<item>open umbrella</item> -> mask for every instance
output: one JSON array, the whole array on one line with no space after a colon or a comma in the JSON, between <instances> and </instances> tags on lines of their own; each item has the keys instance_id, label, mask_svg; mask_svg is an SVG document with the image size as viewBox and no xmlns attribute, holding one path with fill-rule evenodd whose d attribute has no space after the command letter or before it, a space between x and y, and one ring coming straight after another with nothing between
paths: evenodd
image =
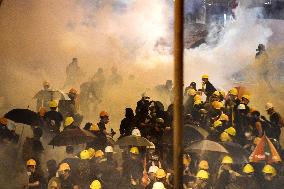
<instances>
[{"instance_id":1,"label":"open umbrella","mask_svg":"<svg viewBox=\"0 0 284 189\"><path fill-rule=\"evenodd\" d=\"M12 109L11 111L7 112L4 116L4 117L17 123L20 123L33 126L39 126L41 123L39 115L35 112L28 109Z\"/></svg>"},{"instance_id":2,"label":"open umbrella","mask_svg":"<svg viewBox=\"0 0 284 189\"><path fill-rule=\"evenodd\" d=\"M200 140L202 141L197 141L192 143L187 147L185 148L185 152L189 153L190 152L198 152L196 153L203 152L211 152L226 153L228 154L229 152L220 144L216 142L209 140Z\"/></svg>"},{"instance_id":3,"label":"open umbrella","mask_svg":"<svg viewBox=\"0 0 284 189\"><path fill-rule=\"evenodd\" d=\"M225 147L225 148L229 153L232 158L233 158L234 164L242 165L243 164L248 163L249 152L245 150L242 146L237 143L231 142L221 142L220 144Z\"/></svg>"},{"instance_id":4,"label":"open umbrella","mask_svg":"<svg viewBox=\"0 0 284 189\"><path fill-rule=\"evenodd\" d=\"M187 124L184 127L184 142L185 144L189 144L194 141L202 140L206 139L209 134L206 130L200 127Z\"/></svg>"},{"instance_id":5,"label":"open umbrella","mask_svg":"<svg viewBox=\"0 0 284 189\"><path fill-rule=\"evenodd\" d=\"M143 137L139 136L129 135L131 136L126 136L122 138L121 137L118 141L117 140L115 144L121 146L150 146L153 144L150 141Z\"/></svg>"},{"instance_id":6,"label":"open umbrella","mask_svg":"<svg viewBox=\"0 0 284 189\"><path fill-rule=\"evenodd\" d=\"M265 161L265 162L270 164L273 163L280 162L282 161L281 158L276 149L270 140L266 135L263 135L260 141L253 152L252 153L249 158L250 162L254 162Z\"/></svg>"},{"instance_id":7,"label":"open umbrella","mask_svg":"<svg viewBox=\"0 0 284 189\"><path fill-rule=\"evenodd\" d=\"M50 141L49 145L57 146L61 146L76 145L85 143L93 141L96 137L91 133L85 130L83 130L79 128L74 128L76 129L68 129L64 130L57 135Z\"/></svg>"}]
</instances>

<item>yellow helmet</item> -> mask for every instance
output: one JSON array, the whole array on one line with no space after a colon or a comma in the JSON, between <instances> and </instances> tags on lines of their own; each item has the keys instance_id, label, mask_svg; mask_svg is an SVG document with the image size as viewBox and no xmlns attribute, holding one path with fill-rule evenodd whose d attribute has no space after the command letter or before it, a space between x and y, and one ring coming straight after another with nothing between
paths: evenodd
<instances>
[{"instance_id":1,"label":"yellow helmet","mask_svg":"<svg viewBox=\"0 0 284 189\"><path fill-rule=\"evenodd\" d=\"M229 156L225 156L222 160L222 164L232 164L233 163L233 159Z\"/></svg>"},{"instance_id":2,"label":"yellow helmet","mask_svg":"<svg viewBox=\"0 0 284 189\"><path fill-rule=\"evenodd\" d=\"M88 148L87 151L89 152L90 158L90 159L94 157L95 153L95 149L93 148Z\"/></svg>"},{"instance_id":3,"label":"yellow helmet","mask_svg":"<svg viewBox=\"0 0 284 189\"><path fill-rule=\"evenodd\" d=\"M224 107L223 103L218 101L214 101L213 103L212 101L212 107L217 110L219 110Z\"/></svg>"},{"instance_id":4,"label":"yellow helmet","mask_svg":"<svg viewBox=\"0 0 284 189\"><path fill-rule=\"evenodd\" d=\"M58 171L62 171L71 170L69 164L65 163L61 163L59 167Z\"/></svg>"},{"instance_id":5,"label":"yellow helmet","mask_svg":"<svg viewBox=\"0 0 284 189\"><path fill-rule=\"evenodd\" d=\"M26 162L26 166L36 166L36 161L34 159L30 159Z\"/></svg>"},{"instance_id":6,"label":"yellow helmet","mask_svg":"<svg viewBox=\"0 0 284 189\"><path fill-rule=\"evenodd\" d=\"M227 132L223 132L219 135L221 136L219 137L222 142L228 142L232 141L232 140L228 133Z\"/></svg>"},{"instance_id":7,"label":"yellow helmet","mask_svg":"<svg viewBox=\"0 0 284 189\"><path fill-rule=\"evenodd\" d=\"M156 177L160 179L163 178L167 177L166 176L166 171L165 173L164 169L160 169L160 167L156 172Z\"/></svg>"},{"instance_id":8,"label":"yellow helmet","mask_svg":"<svg viewBox=\"0 0 284 189\"><path fill-rule=\"evenodd\" d=\"M237 96L238 95L238 91L237 88L233 88L229 90L229 94Z\"/></svg>"},{"instance_id":9,"label":"yellow helmet","mask_svg":"<svg viewBox=\"0 0 284 189\"><path fill-rule=\"evenodd\" d=\"M222 113L219 118L220 121L229 121L229 118L226 114Z\"/></svg>"},{"instance_id":10,"label":"yellow helmet","mask_svg":"<svg viewBox=\"0 0 284 189\"><path fill-rule=\"evenodd\" d=\"M95 157L98 158L98 157L102 158L104 155L103 151L101 150L99 150L95 152Z\"/></svg>"},{"instance_id":11,"label":"yellow helmet","mask_svg":"<svg viewBox=\"0 0 284 189\"><path fill-rule=\"evenodd\" d=\"M209 169L209 165L207 161L206 160L202 160L202 162L201 160L198 166L200 169L204 170L208 170Z\"/></svg>"},{"instance_id":12,"label":"yellow helmet","mask_svg":"<svg viewBox=\"0 0 284 189\"><path fill-rule=\"evenodd\" d=\"M208 179L209 177L209 173L208 172L204 170L202 170L198 171L198 173L196 175L197 178L204 179Z\"/></svg>"},{"instance_id":13,"label":"yellow helmet","mask_svg":"<svg viewBox=\"0 0 284 189\"><path fill-rule=\"evenodd\" d=\"M109 117L109 116L108 112L104 111L101 111L99 115L101 117Z\"/></svg>"},{"instance_id":14,"label":"yellow helmet","mask_svg":"<svg viewBox=\"0 0 284 189\"><path fill-rule=\"evenodd\" d=\"M202 104L202 101L200 100L196 100L195 102L194 100L194 105L198 105Z\"/></svg>"},{"instance_id":15,"label":"yellow helmet","mask_svg":"<svg viewBox=\"0 0 284 189\"><path fill-rule=\"evenodd\" d=\"M195 95L194 97L194 101L201 100L202 100L202 97L199 95Z\"/></svg>"},{"instance_id":16,"label":"yellow helmet","mask_svg":"<svg viewBox=\"0 0 284 189\"><path fill-rule=\"evenodd\" d=\"M135 154L139 154L139 149L137 147L133 147L130 149L130 153Z\"/></svg>"},{"instance_id":17,"label":"yellow helmet","mask_svg":"<svg viewBox=\"0 0 284 189\"><path fill-rule=\"evenodd\" d=\"M229 128L225 130L225 132L232 136L235 136L236 135L236 131L234 127L229 127Z\"/></svg>"},{"instance_id":18,"label":"yellow helmet","mask_svg":"<svg viewBox=\"0 0 284 189\"><path fill-rule=\"evenodd\" d=\"M56 101L54 100L53 100L49 102L49 107L52 108L56 108L58 105Z\"/></svg>"},{"instance_id":19,"label":"yellow helmet","mask_svg":"<svg viewBox=\"0 0 284 189\"><path fill-rule=\"evenodd\" d=\"M202 79L209 79L209 76L207 74L203 74L205 75L202 75Z\"/></svg>"},{"instance_id":20,"label":"yellow helmet","mask_svg":"<svg viewBox=\"0 0 284 189\"><path fill-rule=\"evenodd\" d=\"M193 96L196 95L196 91L194 89L190 88L191 89L188 89L187 93L189 96Z\"/></svg>"},{"instance_id":21,"label":"yellow helmet","mask_svg":"<svg viewBox=\"0 0 284 189\"><path fill-rule=\"evenodd\" d=\"M70 126L74 121L73 117L66 117L64 124L65 127Z\"/></svg>"},{"instance_id":22,"label":"yellow helmet","mask_svg":"<svg viewBox=\"0 0 284 189\"><path fill-rule=\"evenodd\" d=\"M100 131L100 130L97 124L92 124L89 130L92 131Z\"/></svg>"},{"instance_id":23,"label":"yellow helmet","mask_svg":"<svg viewBox=\"0 0 284 189\"><path fill-rule=\"evenodd\" d=\"M90 154L88 150L84 150L80 152L80 159L84 160L92 158L90 156Z\"/></svg>"},{"instance_id":24,"label":"yellow helmet","mask_svg":"<svg viewBox=\"0 0 284 189\"><path fill-rule=\"evenodd\" d=\"M247 99L249 102L250 100L250 96L246 94L242 95L242 98Z\"/></svg>"},{"instance_id":25,"label":"yellow helmet","mask_svg":"<svg viewBox=\"0 0 284 189\"><path fill-rule=\"evenodd\" d=\"M102 188L101 184L99 180L95 180L91 183L90 188L91 189L101 189Z\"/></svg>"},{"instance_id":26,"label":"yellow helmet","mask_svg":"<svg viewBox=\"0 0 284 189\"><path fill-rule=\"evenodd\" d=\"M224 90L220 90L219 92L222 97L225 97L226 95L225 91Z\"/></svg>"},{"instance_id":27,"label":"yellow helmet","mask_svg":"<svg viewBox=\"0 0 284 189\"><path fill-rule=\"evenodd\" d=\"M222 122L219 120L218 120L213 123L213 127L216 128L222 126Z\"/></svg>"},{"instance_id":28,"label":"yellow helmet","mask_svg":"<svg viewBox=\"0 0 284 189\"><path fill-rule=\"evenodd\" d=\"M250 164L246 164L243 168L243 172L249 174L249 173L253 173L254 171L254 169L252 165Z\"/></svg>"},{"instance_id":29,"label":"yellow helmet","mask_svg":"<svg viewBox=\"0 0 284 189\"><path fill-rule=\"evenodd\" d=\"M219 97L220 96L220 92L218 91L214 91L214 93L212 95Z\"/></svg>"},{"instance_id":30,"label":"yellow helmet","mask_svg":"<svg viewBox=\"0 0 284 189\"><path fill-rule=\"evenodd\" d=\"M274 177L276 175L276 171L274 167L270 165L265 165L262 170L263 173L268 174L272 174Z\"/></svg>"}]
</instances>

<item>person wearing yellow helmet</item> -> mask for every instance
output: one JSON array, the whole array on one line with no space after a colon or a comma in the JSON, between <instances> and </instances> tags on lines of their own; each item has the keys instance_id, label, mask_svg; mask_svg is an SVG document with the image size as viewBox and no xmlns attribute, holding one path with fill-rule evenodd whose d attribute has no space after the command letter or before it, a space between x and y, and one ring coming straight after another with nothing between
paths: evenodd
<instances>
[{"instance_id":1,"label":"person wearing yellow helmet","mask_svg":"<svg viewBox=\"0 0 284 189\"><path fill-rule=\"evenodd\" d=\"M276 189L283 188L284 182L282 177L277 176L277 172L275 168L271 165L268 164L264 166L262 170L264 180L262 184L263 188L274 189Z\"/></svg>"},{"instance_id":2,"label":"person wearing yellow helmet","mask_svg":"<svg viewBox=\"0 0 284 189\"><path fill-rule=\"evenodd\" d=\"M255 172L254 167L250 164L246 164L243 168L242 173L243 171L243 175L240 178L239 176L238 182L241 187L242 185L242 188L257 189L261 188L258 183L258 181L255 176Z\"/></svg>"},{"instance_id":3,"label":"person wearing yellow helmet","mask_svg":"<svg viewBox=\"0 0 284 189\"><path fill-rule=\"evenodd\" d=\"M205 94L207 98L206 100L208 103L210 96L211 98L211 96L216 90L216 89L211 83L210 81L209 83L209 76L206 74L202 76L202 90Z\"/></svg>"},{"instance_id":4,"label":"person wearing yellow helmet","mask_svg":"<svg viewBox=\"0 0 284 189\"><path fill-rule=\"evenodd\" d=\"M51 100L49 104L50 108L50 111L46 112L44 116L45 122L46 120L47 127L49 132L57 134L60 132L60 127L62 123L63 119L63 117L61 113L57 111L56 112L57 106L57 102L55 100Z\"/></svg>"},{"instance_id":5,"label":"person wearing yellow helmet","mask_svg":"<svg viewBox=\"0 0 284 189\"><path fill-rule=\"evenodd\" d=\"M80 152L80 159L83 160L87 160L91 159L91 158L90 154L88 150L84 150Z\"/></svg>"},{"instance_id":6,"label":"person wearing yellow helmet","mask_svg":"<svg viewBox=\"0 0 284 189\"><path fill-rule=\"evenodd\" d=\"M73 117L66 117L64 123L64 130L69 129L73 129L78 127L75 125L75 121Z\"/></svg>"},{"instance_id":7,"label":"person wearing yellow helmet","mask_svg":"<svg viewBox=\"0 0 284 189\"><path fill-rule=\"evenodd\" d=\"M221 133L219 138L221 142L232 142L233 141L229 134L228 133L224 131L224 132Z\"/></svg>"},{"instance_id":8,"label":"person wearing yellow helmet","mask_svg":"<svg viewBox=\"0 0 284 189\"><path fill-rule=\"evenodd\" d=\"M246 105L248 105L250 101L250 95L246 94L244 94L243 96L242 94L241 101L242 103Z\"/></svg>"},{"instance_id":9,"label":"person wearing yellow helmet","mask_svg":"<svg viewBox=\"0 0 284 189\"><path fill-rule=\"evenodd\" d=\"M209 180L209 173L205 170L199 170L196 175L196 179L195 184L196 188L210 188L208 180Z\"/></svg>"},{"instance_id":10,"label":"person wearing yellow helmet","mask_svg":"<svg viewBox=\"0 0 284 189\"><path fill-rule=\"evenodd\" d=\"M62 188L79 189L79 184L77 178L75 180L75 175L71 175L71 169L68 163L61 163L59 166L57 173L58 171L58 173L61 185Z\"/></svg>"},{"instance_id":11,"label":"person wearing yellow helmet","mask_svg":"<svg viewBox=\"0 0 284 189\"><path fill-rule=\"evenodd\" d=\"M227 155L225 156L224 156L221 162L221 167L220 165L219 171L217 177L216 185L215 187L219 189L225 189L237 176L241 176L241 175L234 171L232 167L233 163L233 158Z\"/></svg>"},{"instance_id":12,"label":"person wearing yellow helmet","mask_svg":"<svg viewBox=\"0 0 284 189\"><path fill-rule=\"evenodd\" d=\"M270 129L272 130L271 135L272 135L271 138L274 138L279 141L281 133L281 128L284 127L284 120L282 116L281 116L279 112L275 111L275 109L272 103L268 102L265 106L266 113L269 115L269 122L272 123L273 127ZM266 122L268 122L268 121L264 116L260 117Z\"/></svg>"},{"instance_id":13,"label":"person wearing yellow helmet","mask_svg":"<svg viewBox=\"0 0 284 189\"><path fill-rule=\"evenodd\" d=\"M107 146L107 136L108 136L112 137L113 135L111 133L107 132L106 126L109 122L109 117L110 117L108 113L109 112L103 111L101 111L99 115L100 120L97 124L99 128L99 132L97 136L98 136L98 142L99 140L98 148L103 149Z\"/></svg>"},{"instance_id":14,"label":"person wearing yellow helmet","mask_svg":"<svg viewBox=\"0 0 284 189\"><path fill-rule=\"evenodd\" d=\"M204 170L208 171L209 170L209 166L208 161L204 160L201 160L198 165L199 170Z\"/></svg>"},{"instance_id":15,"label":"person wearing yellow helmet","mask_svg":"<svg viewBox=\"0 0 284 189\"><path fill-rule=\"evenodd\" d=\"M29 159L26 163L27 173L29 178L28 180L28 184L23 187L28 189L31 188L40 189L41 185L43 184L42 181L42 175L39 174L36 168L37 164L37 162L33 159Z\"/></svg>"}]
</instances>

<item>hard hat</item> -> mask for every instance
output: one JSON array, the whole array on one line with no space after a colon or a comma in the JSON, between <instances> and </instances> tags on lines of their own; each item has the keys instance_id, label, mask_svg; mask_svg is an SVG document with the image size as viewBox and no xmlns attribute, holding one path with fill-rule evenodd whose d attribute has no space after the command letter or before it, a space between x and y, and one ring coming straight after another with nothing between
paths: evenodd
<instances>
[{"instance_id":1,"label":"hard hat","mask_svg":"<svg viewBox=\"0 0 284 189\"><path fill-rule=\"evenodd\" d=\"M101 117L109 117L109 114L105 111L101 111L99 115Z\"/></svg>"},{"instance_id":2,"label":"hard hat","mask_svg":"<svg viewBox=\"0 0 284 189\"><path fill-rule=\"evenodd\" d=\"M213 127L216 128L220 126L222 126L222 122L219 120L218 120L213 123Z\"/></svg>"},{"instance_id":3,"label":"hard hat","mask_svg":"<svg viewBox=\"0 0 284 189\"><path fill-rule=\"evenodd\" d=\"M133 147L130 149L130 153L135 154L139 154L139 151L137 147Z\"/></svg>"},{"instance_id":4,"label":"hard hat","mask_svg":"<svg viewBox=\"0 0 284 189\"><path fill-rule=\"evenodd\" d=\"M223 103L218 101L214 101L213 103L212 101L212 107L217 110L219 110L224 107Z\"/></svg>"},{"instance_id":5,"label":"hard hat","mask_svg":"<svg viewBox=\"0 0 284 189\"><path fill-rule=\"evenodd\" d=\"M161 182L155 182L153 185L152 189L166 189L163 183Z\"/></svg>"},{"instance_id":6,"label":"hard hat","mask_svg":"<svg viewBox=\"0 0 284 189\"><path fill-rule=\"evenodd\" d=\"M269 102L265 105L265 110L270 110L268 109L274 108L273 104Z\"/></svg>"},{"instance_id":7,"label":"hard hat","mask_svg":"<svg viewBox=\"0 0 284 189\"><path fill-rule=\"evenodd\" d=\"M107 146L105 149L105 153L113 153L114 151L113 152L113 147L111 146Z\"/></svg>"},{"instance_id":8,"label":"hard hat","mask_svg":"<svg viewBox=\"0 0 284 189\"><path fill-rule=\"evenodd\" d=\"M132 130L132 135L137 136L141 136L141 133L139 129L136 128Z\"/></svg>"},{"instance_id":9,"label":"hard hat","mask_svg":"<svg viewBox=\"0 0 284 189\"><path fill-rule=\"evenodd\" d=\"M225 132L232 136L235 136L236 135L236 131L234 127L229 127L229 128L225 130Z\"/></svg>"},{"instance_id":10,"label":"hard hat","mask_svg":"<svg viewBox=\"0 0 284 189\"><path fill-rule=\"evenodd\" d=\"M191 88L189 88L187 92L187 93L189 96L193 96L197 94L196 93L195 89Z\"/></svg>"},{"instance_id":11,"label":"hard hat","mask_svg":"<svg viewBox=\"0 0 284 189\"><path fill-rule=\"evenodd\" d=\"M274 167L270 165L265 165L262 170L263 173L268 174L272 174L274 177L276 175L276 171Z\"/></svg>"},{"instance_id":12,"label":"hard hat","mask_svg":"<svg viewBox=\"0 0 284 189\"><path fill-rule=\"evenodd\" d=\"M185 155L183 158L183 165L188 166L190 165L191 159L191 158L186 157Z\"/></svg>"},{"instance_id":13,"label":"hard hat","mask_svg":"<svg viewBox=\"0 0 284 189\"><path fill-rule=\"evenodd\" d=\"M65 127L70 126L74 121L73 117L66 117L64 124Z\"/></svg>"},{"instance_id":14,"label":"hard hat","mask_svg":"<svg viewBox=\"0 0 284 189\"><path fill-rule=\"evenodd\" d=\"M219 135L221 136L219 137L222 142L225 142L232 141L232 140L228 133L227 132L223 132Z\"/></svg>"},{"instance_id":15,"label":"hard hat","mask_svg":"<svg viewBox=\"0 0 284 189\"><path fill-rule=\"evenodd\" d=\"M223 156L222 163L223 164L232 164L233 163L233 159L229 156L225 156L224 158Z\"/></svg>"},{"instance_id":16,"label":"hard hat","mask_svg":"<svg viewBox=\"0 0 284 189\"><path fill-rule=\"evenodd\" d=\"M90 156L90 154L88 150L84 150L80 152L80 159L84 160L92 158Z\"/></svg>"},{"instance_id":17,"label":"hard hat","mask_svg":"<svg viewBox=\"0 0 284 189\"><path fill-rule=\"evenodd\" d=\"M2 117L1 119L0 117L0 123L3 125L7 125L8 124L8 120L6 118Z\"/></svg>"},{"instance_id":18,"label":"hard hat","mask_svg":"<svg viewBox=\"0 0 284 189\"><path fill-rule=\"evenodd\" d=\"M201 100L202 100L202 97L199 95L195 95L194 97L194 101Z\"/></svg>"},{"instance_id":19,"label":"hard hat","mask_svg":"<svg viewBox=\"0 0 284 189\"><path fill-rule=\"evenodd\" d=\"M156 173L159 168L156 166L150 166L148 172L149 173Z\"/></svg>"},{"instance_id":20,"label":"hard hat","mask_svg":"<svg viewBox=\"0 0 284 189\"><path fill-rule=\"evenodd\" d=\"M91 189L101 189L102 188L101 184L99 180L95 180L91 183L90 188Z\"/></svg>"},{"instance_id":21,"label":"hard hat","mask_svg":"<svg viewBox=\"0 0 284 189\"><path fill-rule=\"evenodd\" d=\"M201 162L200 160L198 167L203 170L208 170L209 169L209 165L207 161L206 160L202 160Z\"/></svg>"},{"instance_id":22,"label":"hard hat","mask_svg":"<svg viewBox=\"0 0 284 189\"><path fill-rule=\"evenodd\" d=\"M243 172L249 174L254 172L254 169L252 165L250 164L246 164L243 168Z\"/></svg>"},{"instance_id":23,"label":"hard hat","mask_svg":"<svg viewBox=\"0 0 284 189\"><path fill-rule=\"evenodd\" d=\"M27 166L36 166L36 161L33 159L29 159L26 163Z\"/></svg>"},{"instance_id":24,"label":"hard hat","mask_svg":"<svg viewBox=\"0 0 284 189\"><path fill-rule=\"evenodd\" d=\"M239 110L245 110L246 108L247 107L243 104L239 104L237 108Z\"/></svg>"},{"instance_id":25,"label":"hard hat","mask_svg":"<svg viewBox=\"0 0 284 189\"><path fill-rule=\"evenodd\" d=\"M222 113L219 118L220 121L229 121L229 118L226 114Z\"/></svg>"},{"instance_id":26,"label":"hard hat","mask_svg":"<svg viewBox=\"0 0 284 189\"><path fill-rule=\"evenodd\" d=\"M238 91L237 88L233 88L229 90L229 94L237 96L238 95Z\"/></svg>"},{"instance_id":27,"label":"hard hat","mask_svg":"<svg viewBox=\"0 0 284 189\"><path fill-rule=\"evenodd\" d=\"M104 155L103 151L101 150L97 150L95 153L95 157L98 158L98 157L102 158Z\"/></svg>"},{"instance_id":28,"label":"hard hat","mask_svg":"<svg viewBox=\"0 0 284 189\"><path fill-rule=\"evenodd\" d=\"M194 105L198 105L202 104L202 101L200 100L196 100L195 102L194 100Z\"/></svg>"},{"instance_id":29,"label":"hard hat","mask_svg":"<svg viewBox=\"0 0 284 189\"><path fill-rule=\"evenodd\" d=\"M157 117L156 122L159 123L163 124L164 123L164 119L162 118L158 118Z\"/></svg>"},{"instance_id":30,"label":"hard hat","mask_svg":"<svg viewBox=\"0 0 284 189\"><path fill-rule=\"evenodd\" d=\"M92 124L89 130L92 131L100 131L100 130L97 124Z\"/></svg>"},{"instance_id":31,"label":"hard hat","mask_svg":"<svg viewBox=\"0 0 284 189\"><path fill-rule=\"evenodd\" d=\"M210 77L206 74L204 74L203 76L202 74L202 79L208 79Z\"/></svg>"},{"instance_id":32,"label":"hard hat","mask_svg":"<svg viewBox=\"0 0 284 189\"><path fill-rule=\"evenodd\" d=\"M57 106L57 102L54 100L53 100L49 102L49 107L52 108L56 108Z\"/></svg>"},{"instance_id":33,"label":"hard hat","mask_svg":"<svg viewBox=\"0 0 284 189\"><path fill-rule=\"evenodd\" d=\"M160 167L156 172L156 177L160 179L163 178L167 177L166 176L166 171L165 173L164 169L160 169Z\"/></svg>"},{"instance_id":34,"label":"hard hat","mask_svg":"<svg viewBox=\"0 0 284 189\"><path fill-rule=\"evenodd\" d=\"M204 179L208 179L209 177L209 173L208 172L204 170L202 170L198 171L198 173L196 175L197 178Z\"/></svg>"},{"instance_id":35,"label":"hard hat","mask_svg":"<svg viewBox=\"0 0 284 189\"><path fill-rule=\"evenodd\" d=\"M246 94L242 95L242 98L247 99L249 102L250 100L250 96Z\"/></svg>"},{"instance_id":36,"label":"hard hat","mask_svg":"<svg viewBox=\"0 0 284 189\"><path fill-rule=\"evenodd\" d=\"M93 156L94 158L95 153L95 149L93 148L88 148L87 151L89 152L90 158L90 160Z\"/></svg>"},{"instance_id":37,"label":"hard hat","mask_svg":"<svg viewBox=\"0 0 284 189\"><path fill-rule=\"evenodd\" d=\"M71 170L69 164L65 163L61 163L59 167L58 171L62 171Z\"/></svg>"},{"instance_id":38,"label":"hard hat","mask_svg":"<svg viewBox=\"0 0 284 189\"><path fill-rule=\"evenodd\" d=\"M253 142L254 142L255 145L258 145L261 139L260 137L256 137Z\"/></svg>"},{"instance_id":39,"label":"hard hat","mask_svg":"<svg viewBox=\"0 0 284 189\"><path fill-rule=\"evenodd\" d=\"M47 111L46 108L42 107L41 106L39 110L39 114L42 118L44 116Z\"/></svg>"},{"instance_id":40,"label":"hard hat","mask_svg":"<svg viewBox=\"0 0 284 189\"><path fill-rule=\"evenodd\" d=\"M218 98L220 96L220 92L218 91L214 91L213 95L217 96Z\"/></svg>"},{"instance_id":41,"label":"hard hat","mask_svg":"<svg viewBox=\"0 0 284 189\"><path fill-rule=\"evenodd\" d=\"M72 87L69 91L69 93L76 94L77 94L77 90L73 88Z\"/></svg>"},{"instance_id":42,"label":"hard hat","mask_svg":"<svg viewBox=\"0 0 284 189\"><path fill-rule=\"evenodd\" d=\"M50 86L50 85L49 81L44 81L43 84L43 86Z\"/></svg>"}]
</instances>

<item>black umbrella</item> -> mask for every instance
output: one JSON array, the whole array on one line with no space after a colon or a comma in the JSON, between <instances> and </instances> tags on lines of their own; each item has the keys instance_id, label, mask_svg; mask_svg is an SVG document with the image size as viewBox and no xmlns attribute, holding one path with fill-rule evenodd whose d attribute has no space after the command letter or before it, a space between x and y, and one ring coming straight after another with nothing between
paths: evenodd
<instances>
[{"instance_id":1,"label":"black umbrella","mask_svg":"<svg viewBox=\"0 0 284 189\"><path fill-rule=\"evenodd\" d=\"M240 164L238 165L244 164L249 162L248 157L249 159L249 152L245 150L242 146L237 143L231 142L221 142L220 144L225 147L225 148L229 153L229 155L233 158L234 164Z\"/></svg>"},{"instance_id":2,"label":"black umbrella","mask_svg":"<svg viewBox=\"0 0 284 189\"><path fill-rule=\"evenodd\" d=\"M187 124L184 127L184 144L190 144L191 142L201 140L206 139L209 134L206 130L200 127Z\"/></svg>"},{"instance_id":3,"label":"black umbrella","mask_svg":"<svg viewBox=\"0 0 284 189\"><path fill-rule=\"evenodd\" d=\"M57 146L61 146L76 145L85 143L93 141L96 137L91 133L85 130L83 130L79 128L74 128L76 129L68 129L64 130L57 135L50 141L49 145Z\"/></svg>"},{"instance_id":4,"label":"black umbrella","mask_svg":"<svg viewBox=\"0 0 284 189\"><path fill-rule=\"evenodd\" d=\"M36 126L40 126L41 123L39 115L35 112L28 109L13 109L5 114L4 117L17 123L22 123L27 125Z\"/></svg>"},{"instance_id":5,"label":"black umbrella","mask_svg":"<svg viewBox=\"0 0 284 189\"><path fill-rule=\"evenodd\" d=\"M130 135L131 136L126 136L121 138L117 141L116 142L115 144L121 146L152 146L152 143L148 140L145 138L140 136Z\"/></svg>"}]
</instances>

